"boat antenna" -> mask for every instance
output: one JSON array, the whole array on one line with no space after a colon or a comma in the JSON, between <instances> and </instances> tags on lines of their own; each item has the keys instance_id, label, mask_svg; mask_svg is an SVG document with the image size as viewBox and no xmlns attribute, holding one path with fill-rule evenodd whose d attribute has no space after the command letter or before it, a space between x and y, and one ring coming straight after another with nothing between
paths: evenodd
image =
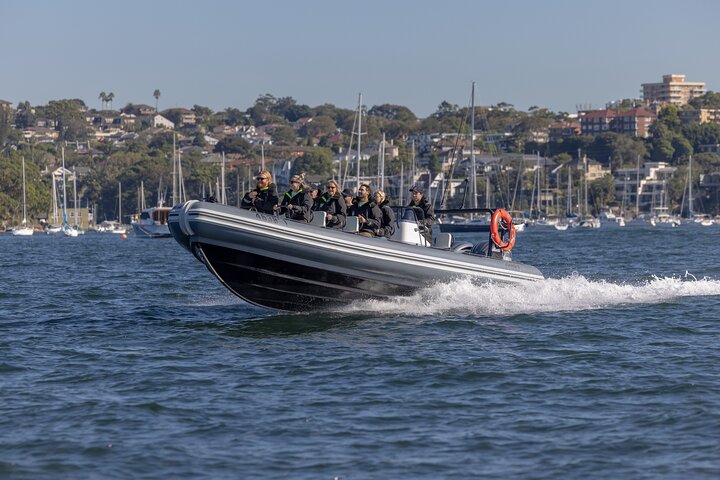
<instances>
[{"instance_id":1,"label":"boat antenna","mask_svg":"<svg viewBox=\"0 0 720 480\"><path fill-rule=\"evenodd\" d=\"M471 164L472 194L471 205L475 210L477 207L477 200L476 165L474 141L475 133L475 83L473 80L471 91L471 111L470 109L471 121L470 146L471 150Z\"/></svg>"}]
</instances>

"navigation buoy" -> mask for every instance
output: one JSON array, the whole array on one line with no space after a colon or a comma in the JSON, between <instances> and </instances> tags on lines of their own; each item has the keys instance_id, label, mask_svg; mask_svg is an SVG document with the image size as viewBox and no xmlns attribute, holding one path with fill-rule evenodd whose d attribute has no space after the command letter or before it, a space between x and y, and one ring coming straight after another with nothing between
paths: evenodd
<instances>
[{"instance_id":1,"label":"navigation buoy","mask_svg":"<svg viewBox=\"0 0 720 480\"><path fill-rule=\"evenodd\" d=\"M127 238L127 236L124 232L122 235L121 233L121 238L123 238L123 239Z\"/></svg>"}]
</instances>

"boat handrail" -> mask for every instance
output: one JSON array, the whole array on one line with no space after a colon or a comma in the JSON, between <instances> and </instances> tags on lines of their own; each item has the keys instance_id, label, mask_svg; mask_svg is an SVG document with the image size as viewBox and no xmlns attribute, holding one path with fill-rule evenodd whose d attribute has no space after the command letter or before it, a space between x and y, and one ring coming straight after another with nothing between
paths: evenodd
<instances>
[{"instance_id":1,"label":"boat handrail","mask_svg":"<svg viewBox=\"0 0 720 480\"><path fill-rule=\"evenodd\" d=\"M310 223L310 224L316 226L323 228L325 228L326 224L326 222L327 212L323 211L315 211L314 210L312 219Z\"/></svg>"},{"instance_id":2,"label":"boat handrail","mask_svg":"<svg viewBox=\"0 0 720 480\"><path fill-rule=\"evenodd\" d=\"M356 216L347 216L345 225L342 230L345 232L354 233L359 233L359 218Z\"/></svg>"},{"instance_id":3,"label":"boat handrail","mask_svg":"<svg viewBox=\"0 0 720 480\"><path fill-rule=\"evenodd\" d=\"M448 233L440 233L433 237L433 247L439 249L448 249L452 248L453 242L453 238L452 234Z\"/></svg>"}]
</instances>

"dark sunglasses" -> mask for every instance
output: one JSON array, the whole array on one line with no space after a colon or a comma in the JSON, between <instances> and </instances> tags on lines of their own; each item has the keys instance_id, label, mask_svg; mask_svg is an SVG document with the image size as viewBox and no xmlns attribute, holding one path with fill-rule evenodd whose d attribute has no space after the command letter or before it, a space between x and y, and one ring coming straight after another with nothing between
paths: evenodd
<instances>
[{"instance_id":1,"label":"dark sunglasses","mask_svg":"<svg viewBox=\"0 0 720 480\"><path fill-rule=\"evenodd\" d=\"M329 189L336 189L337 187L333 185L327 185L326 188Z\"/></svg>"},{"instance_id":2,"label":"dark sunglasses","mask_svg":"<svg viewBox=\"0 0 720 480\"><path fill-rule=\"evenodd\" d=\"M269 178L265 177L256 177L256 180L260 181L261 180L266 180Z\"/></svg>"}]
</instances>

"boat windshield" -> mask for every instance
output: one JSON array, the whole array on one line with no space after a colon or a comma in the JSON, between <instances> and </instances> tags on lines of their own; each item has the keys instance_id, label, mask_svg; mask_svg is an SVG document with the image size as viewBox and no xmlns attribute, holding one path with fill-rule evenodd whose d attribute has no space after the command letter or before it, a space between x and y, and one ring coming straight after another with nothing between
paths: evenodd
<instances>
[{"instance_id":1,"label":"boat windshield","mask_svg":"<svg viewBox=\"0 0 720 480\"><path fill-rule=\"evenodd\" d=\"M395 215L396 221L405 221L416 222L419 220L423 213L422 209L418 208L411 207L393 206L392 209Z\"/></svg>"}]
</instances>

